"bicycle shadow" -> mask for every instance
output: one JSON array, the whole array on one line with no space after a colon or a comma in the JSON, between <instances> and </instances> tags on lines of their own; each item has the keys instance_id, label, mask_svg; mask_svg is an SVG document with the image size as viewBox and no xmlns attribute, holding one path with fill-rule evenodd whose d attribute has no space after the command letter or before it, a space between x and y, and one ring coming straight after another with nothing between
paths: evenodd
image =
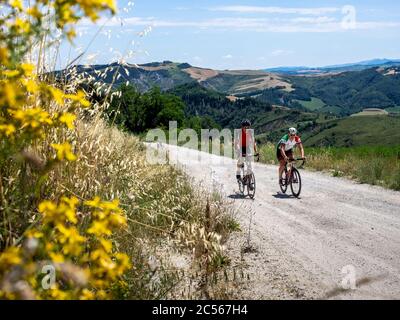
<instances>
[{"instance_id":1,"label":"bicycle shadow","mask_svg":"<svg viewBox=\"0 0 400 320\"><path fill-rule=\"evenodd\" d=\"M251 198L246 196L246 195L239 193L234 193L236 194L232 194L228 196L228 198L235 199L250 199L251 201Z\"/></svg>"},{"instance_id":2,"label":"bicycle shadow","mask_svg":"<svg viewBox=\"0 0 400 320\"><path fill-rule=\"evenodd\" d=\"M285 194L285 193L278 192L272 196L275 198L280 199L299 199L301 198L297 198L292 195Z\"/></svg>"}]
</instances>

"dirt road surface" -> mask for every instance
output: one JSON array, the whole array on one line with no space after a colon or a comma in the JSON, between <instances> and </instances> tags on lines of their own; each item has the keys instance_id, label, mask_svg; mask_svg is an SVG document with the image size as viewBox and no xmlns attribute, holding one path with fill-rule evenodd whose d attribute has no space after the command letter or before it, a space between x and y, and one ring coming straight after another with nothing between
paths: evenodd
<instances>
[{"instance_id":1,"label":"dirt road surface","mask_svg":"<svg viewBox=\"0 0 400 320\"><path fill-rule=\"evenodd\" d=\"M277 181L277 166L254 163L253 167L256 178L256 190L255 199L243 198L239 194L235 174L236 161L202 152L169 145L158 145L159 150L168 150L170 160L209 190L216 189L236 209L237 217L242 229L241 235L234 235L229 245L229 249L235 263L245 264L251 280L243 286L242 298L258 299L400 299L400 193L373 186L364 185L342 178L332 177L326 174L300 170L303 182L303 189L299 199L281 193Z\"/></svg>"}]
</instances>

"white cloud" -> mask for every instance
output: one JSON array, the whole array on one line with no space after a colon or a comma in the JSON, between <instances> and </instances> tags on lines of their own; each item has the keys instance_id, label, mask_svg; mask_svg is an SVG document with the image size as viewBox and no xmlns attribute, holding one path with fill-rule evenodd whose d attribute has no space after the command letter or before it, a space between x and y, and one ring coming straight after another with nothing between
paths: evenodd
<instances>
[{"instance_id":1,"label":"white cloud","mask_svg":"<svg viewBox=\"0 0 400 320\"><path fill-rule=\"evenodd\" d=\"M229 54L222 56L223 59L232 59L233 57L233 55Z\"/></svg>"},{"instance_id":2,"label":"white cloud","mask_svg":"<svg viewBox=\"0 0 400 320\"><path fill-rule=\"evenodd\" d=\"M285 56L290 55L294 53L292 50L288 50L279 49L272 51L270 54L270 55L275 57L280 56Z\"/></svg>"},{"instance_id":3,"label":"white cloud","mask_svg":"<svg viewBox=\"0 0 400 320\"><path fill-rule=\"evenodd\" d=\"M296 23L310 23L315 24L331 22L335 22L336 20L335 18L331 17L324 16L320 16L318 17L301 17L292 19L289 21Z\"/></svg>"},{"instance_id":4,"label":"white cloud","mask_svg":"<svg viewBox=\"0 0 400 320\"><path fill-rule=\"evenodd\" d=\"M237 5L233 6L222 6L211 8L209 9L212 11L237 12L235 13L258 13L281 14L290 14L311 15L319 15L329 13L334 13L339 11L340 9L336 7L307 8L302 8L280 7L270 7L254 6Z\"/></svg>"},{"instance_id":5,"label":"white cloud","mask_svg":"<svg viewBox=\"0 0 400 320\"><path fill-rule=\"evenodd\" d=\"M257 32L295 33L298 32L334 32L349 31L343 27L341 21L329 17L321 16L319 17L278 18L269 19L265 18L220 18L197 21L183 20L169 20L159 19L152 17L133 17L124 19L116 18L101 18L98 22L98 26L112 27L141 26L145 27L164 28L172 27L177 28L196 28L200 29L215 28L241 30ZM361 22L356 22L354 30L368 30L388 28L396 28L400 27L400 22L366 21ZM94 25L88 20L83 20L78 26Z\"/></svg>"}]
</instances>

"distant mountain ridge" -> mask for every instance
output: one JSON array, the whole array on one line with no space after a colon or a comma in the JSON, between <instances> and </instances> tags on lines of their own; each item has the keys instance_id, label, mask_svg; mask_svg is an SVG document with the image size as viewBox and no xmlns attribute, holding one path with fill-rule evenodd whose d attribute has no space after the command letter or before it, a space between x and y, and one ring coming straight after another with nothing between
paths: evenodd
<instances>
[{"instance_id":1,"label":"distant mountain ridge","mask_svg":"<svg viewBox=\"0 0 400 320\"><path fill-rule=\"evenodd\" d=\"M112 83L116 87L128 82L142 92L149 91L152 87L157 86L164 90L169 90L177 86L183 85L192 82L197 82L202 84L206 88L232 95L272 88L279 88L287 91L291 91L291 84L277 75L259 70L217 70L192 66L187 63L183 63L168 61L155 62L137 65L138 64L121 63L115 62L110 64L88 65L76 65L65 70L55 71L56 76L68 78L77 73L83 78L96 82Z\"/></svg>"},{"instance_id":2,"label":"distant mountain ridge","mask_svg":"<svg viewBox=\"0 0 400 320\"><path fill-rule=\"evenodd\" d=\"M317 74L336 73L352 71L360 71L371 68L376 67L383 67L400 66L400 59L374 59L352 63L342 64L336 65L332 65L321 67L294 66L267 68L262 71L281 74L286 75L306 75Z\"/></svg>"}]
</instances>

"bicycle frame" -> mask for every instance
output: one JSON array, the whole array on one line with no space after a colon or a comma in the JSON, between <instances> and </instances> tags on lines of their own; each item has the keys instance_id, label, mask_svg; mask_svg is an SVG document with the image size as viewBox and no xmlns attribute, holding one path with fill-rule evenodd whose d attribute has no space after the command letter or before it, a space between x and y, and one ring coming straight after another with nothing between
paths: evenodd
<instances>
[{"instance_id":1,"label":"bicycle frame","mask_svg":"<svg viewBox=\"0 0 400 320\"><path fill-rule=\"evenodd\" d=\"M288 160L285 165L285 170L287 173L288 178L289 176L289 181L286 181L286 184L289 184L292 177L292 169L297 167L296 166L297 161L302 161L302 162L300 166L301 167L304 165L305 161L305 159L303 158L296 158L292 160Z\"/></svg>"}]
</instances>

